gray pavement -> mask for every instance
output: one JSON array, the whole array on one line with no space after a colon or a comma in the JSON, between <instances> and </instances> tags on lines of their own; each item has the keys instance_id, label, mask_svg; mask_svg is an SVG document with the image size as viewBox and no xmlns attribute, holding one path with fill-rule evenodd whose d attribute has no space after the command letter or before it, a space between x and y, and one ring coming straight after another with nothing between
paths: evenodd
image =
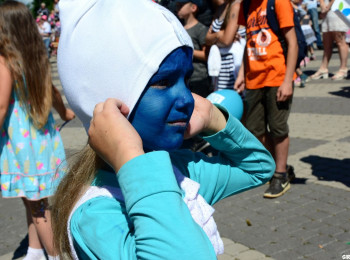
<instances>
[{"instance_id":1,"label":"gray pavement","mask_svg":"<svg viewBox=\"0 0 350 260\"><path fill-rule=\"evenodd\" d=\"M214 216L221 234L224 238L225 252L218 260L240 259L244 260L265 259L350 259L350 200L349 196L350 186L350 80L334 81L327 79L308 82L305 89L295 88L293 107L289 122L291 138L289 164L293 164L297 177L288 193L279 198L271 200L261 197L267 185L237 195L224 200L215 205L216 211ZM20 199L0 199L0 260L20 259L24 256L27 245L27 234L24 210ZM87 140L85 132L80 122L76 119L64 127L61 132L67 154L71 155L79 151L83 147ZM322 51L316 51L317 60L310 62L303 70L310 75L318 69L322 55ZM334 53L328 70L335 73L339 64L338 54ZM57 74L57 68L54 58L52 62L55 85L60 86ZM58 125L62 123L55 113Z\"/></svg>"}]
</instances>

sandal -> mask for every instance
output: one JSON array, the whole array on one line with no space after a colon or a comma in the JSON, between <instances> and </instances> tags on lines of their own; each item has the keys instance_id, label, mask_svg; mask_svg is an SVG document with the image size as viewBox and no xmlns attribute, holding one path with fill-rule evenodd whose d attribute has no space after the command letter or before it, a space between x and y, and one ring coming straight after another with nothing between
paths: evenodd
<instances>
[{"instance_id":1,"label":"sandal","mask_svg":"<svg viewBox=\"0 0 350 260\"><path fill-rule=\"evenodd\" d=\"M326 70L321 70L320 68L317 72L310 76L311 79L322 79L320 78L327 79L328 77L328 72L327 68Z\"/></svg>"},{"instance_id":2,"label":"sandal","mask_svg":"<svg viewBox=\"0 0 350 260\"><path fill-rule=\"evenodd\" d=\"M339 71L335 73L335 75L330 79L335 80L341 80L347 77L348 71L348 69L339 69Z\"/></svg>"}]
</instances>

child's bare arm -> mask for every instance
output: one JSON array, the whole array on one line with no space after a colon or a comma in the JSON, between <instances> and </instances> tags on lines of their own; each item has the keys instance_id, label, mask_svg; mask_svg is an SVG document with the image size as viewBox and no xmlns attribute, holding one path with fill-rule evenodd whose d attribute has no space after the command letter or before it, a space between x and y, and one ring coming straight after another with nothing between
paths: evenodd
<instances>
[{"instance_id":1,"label":"child's bare arm","mask_svg":"<svg viewBox=\"0 0 350 260\"><path fill-rule=\"evenodd\" d=\"M53 104L53 106L55 109L59 114L62 120L67 121L74 119L75 115L73 111L65 106L62 99L61 95L57 88L53 85L52 86Z\"/></svg>"},{"instance_id":2,"label":"child's bare arm","mask_svg":"<svg viewBox=\"0 0 350 260\"><path fill-rule=\"evenodd\" d=\"M241 66L239 70L239 72L236 81L235 81L233 89L237 91L238 93L242 93L245 89L245 75L244 71L245 65L245 59L244 57L246 57L246 48L245 48L243 57Z\"/></svg>"},{"instance_id":3,"label":"child's bare arm","mask_svg":"<svg viewBox=\"0 0 350 260\"><path fill-rule=\"evenodd\" d=\"M193 55L194 59L206 62L208 58L207 49L206 51L206 46L203 46L201 50L194 50L194 51Z\"/></svg>"},{"instance_id":4,"label":"child's bare arm","mask_svg":"<svg viewBox=\"0 0 350 260\"><path fill-rule=\"evenodd\" d=\"M1 55L0 58L0 130L5 120L9 105L12 88L12 81L11 73L7 66L6 65L5 60Z\"/></svg>"},{"instance_id":5,"label":"child's bare arm","mask_svg":"<svg viewBox=\"0 0 350 260\"><path fill-rule=\"evenodd\" d=\"M286 28L282 28L282 32L284 35L284 39L285 37L288 47L287 57L286 70L284 80L282 84L279 88L277 92L277 102L281 102L285 101L291 97L293 93L292 83L295 70L298 52L298 47L296 35L294 27L290 27Z\"/></svg>"},{"instance_id":6,"label":"child's bare arm","mask_svg":"<svg viewBox=\"0 0 350 260\"><path fill-rule=\"evenodd\" d=\"M219 37L217 43L218 47L226 47L231 45L235 40L236 34L238 30L238 19L240 7L240 3L239 2L232 5L229 11L229 18L225 29L217 33L219 33Z\"/></svg>"},{"instance_id":7,"label":"child's bare arm","mask_svg":"<svg viewBox=\"0 0 350 260\"><path fill-rule=\"evenodd\" d=\"M211 46L215 44L216 44L217 41L219 37L217 33L212 31L212 27L211 25L207 33L205 41L206 41L206 45Z\"/></svg>"},{"instance_id":8,"label":"child's bare arm","mask_svg":"<svg viewBox=\"0 0 350 260\"><path fill-rule=\"evenodd\" d=\"M206 39L206 44L209 46L216 44L220 47L226 47L233 43L235 39L236 33L238 29L238 17L239 13L240 5L239 3L234 3L236 4L233 4L228 12L230 12L228 21L225 29L221 30L218 32L213 32L211 26L207 34Z\"/></svg>"}]
</instances>

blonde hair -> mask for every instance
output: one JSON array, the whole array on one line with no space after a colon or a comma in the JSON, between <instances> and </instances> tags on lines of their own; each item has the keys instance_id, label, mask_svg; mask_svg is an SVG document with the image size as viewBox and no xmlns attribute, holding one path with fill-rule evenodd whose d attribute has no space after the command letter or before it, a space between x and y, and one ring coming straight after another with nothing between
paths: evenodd
<instances>
[{"instance_id":1,"label":"blonde hair","mask_svg":"<svg viewBox=\"0 0 350 260\"><path fill-rule=\"evenodd\" d=\"M52 105L52 98L51 73L50 66L45 46L34 19L29 10L24 4L14 1L6 1L0 5L0 55L4 57L8 68L11 72L12 79L17 84L14 84L14 89L20 101L24 106L35 127L39 129L45 125Z\"/></svg>"},{"instance_id":2,"label":"blonde hair","mask_svg":"<svg viewBox=\"0 0 350 260\"><path fill-rule=\"evenodd\" d=\"M98 169L102 167L105 163L92 149L88 144L81 152L77 154L75 162L61 181L55 194L52 199L52 208L51 212L54 237L54 245L60 256L64 256L67 258L72 259L67 230L68 218L75 204L85 191L88 186L90 185L94 178Z\"/></svg>"}]
</instances>

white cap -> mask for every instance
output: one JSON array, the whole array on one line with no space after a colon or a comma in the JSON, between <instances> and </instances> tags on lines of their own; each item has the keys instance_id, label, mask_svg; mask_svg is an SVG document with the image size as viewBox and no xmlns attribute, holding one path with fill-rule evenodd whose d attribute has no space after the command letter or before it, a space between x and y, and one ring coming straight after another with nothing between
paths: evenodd
<instances>
[{"instance_id":1,"label":"white cap","mask_svg":"<svg viewBox=\"0 0 350 260\"><path fill-rule=\"evenodd\" d=\"M168 10L150 0L61 0L59 4L61 25L61 33L58 52L58 71L64 92L71 107L83 123L84 127L88 130L94 107L97 103L102 102L111 97L121 99L132 111L150 78L157 72L162 61L175 49L182 46L188 46L193 48L191 39L177 18Z\"/></svg>"}]
</instances>

